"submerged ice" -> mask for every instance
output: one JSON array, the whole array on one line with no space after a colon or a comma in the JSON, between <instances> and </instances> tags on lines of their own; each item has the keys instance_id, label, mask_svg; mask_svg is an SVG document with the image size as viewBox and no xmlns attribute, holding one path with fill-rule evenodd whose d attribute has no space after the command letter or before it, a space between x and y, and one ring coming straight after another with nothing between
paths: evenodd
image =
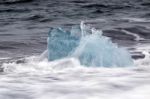
<instances>
[{"instance_id":1,"label":"submerged ice","mask_svg":"<svg viewBox=\"0 0 150 99\"><path fill-rule=\"evenodd\" d=\"M81 65L92 66L103 66L105 67L120 66L120 67L132 65L133 62L131 57L127 50L125 48L121 48L111 41L110 38L106 37L102 35L102 31L100 31L85 25L82 22L80 26L73 26L71 30L70 31L66 31L61 28L57 28L53 29L49 32L48 43L48 60L51 61L58 59L69 57L72 57L77 59L80 61Z\"/></svg>"}]
</instances>

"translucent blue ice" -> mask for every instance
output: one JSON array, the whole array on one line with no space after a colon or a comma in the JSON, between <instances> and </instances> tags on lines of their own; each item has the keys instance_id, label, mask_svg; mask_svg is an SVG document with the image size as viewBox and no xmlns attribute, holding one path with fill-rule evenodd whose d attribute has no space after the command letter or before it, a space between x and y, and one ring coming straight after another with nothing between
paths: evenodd
<instances>
[{"instance_id":1,"label":"translucent blue ice","mask_svg":"<svg viewBox=\"0 0 150 99\"><path fill-rule=\"evenodd\" d=\"M60 28L55 28L57 29L52 29L54 30L50 31L48 39L48 60L52 61L53 60L59 59L65 57L67 57L71 51L72 51L76 48L79 43L79 36L72 35L71 32L64 31L64 30Z\"/></svg>"},{"instance_id":2,"label":"translucent blue ice","mask_svg":"<svg viewBox=\"0 0 150 99\"><path fill-rule=\"evenodd\" d=\"M128 66L132 65L133 62L131 57L128 51L124 48L119 48L116 44L112 43L110 39L109 38L102 35L102 31L99 31L91 28L81 23L81 25L79 26L75 26L69 31L64 31L63 29L59 28L54 29L51 31L50 31L48 39L48 60L51 61L67 57L74 57L78 59L82 65L91 66L101 66L106 67L119 66L121 67Z\"/></svg>"}]
</instances>

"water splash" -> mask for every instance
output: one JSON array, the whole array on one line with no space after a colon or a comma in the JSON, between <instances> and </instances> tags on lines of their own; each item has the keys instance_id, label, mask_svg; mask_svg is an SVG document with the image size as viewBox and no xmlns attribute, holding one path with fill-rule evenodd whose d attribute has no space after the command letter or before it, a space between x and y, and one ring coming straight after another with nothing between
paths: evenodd
<instances>
[{"instance_id":1,"label":"water splash","mask_svg":"<svg viewBox=\"0 0 150 99\"><path fill-rule=\"evenodd\" d=\"M80 26L75 26L69 31L65 31L61 28L57 28L50 31L48 39L48 60L51 61L58 59L69 57L73 57L78 59L82 65L91 66L102 66L107 67L118 66L120 67L129 66L133 64L132 58L131 57L127 50L124 48L120 48L110 40L111 39L102 35L102 31L100 31L85 25L82 21Z\"/></svg>"}]
</instances>

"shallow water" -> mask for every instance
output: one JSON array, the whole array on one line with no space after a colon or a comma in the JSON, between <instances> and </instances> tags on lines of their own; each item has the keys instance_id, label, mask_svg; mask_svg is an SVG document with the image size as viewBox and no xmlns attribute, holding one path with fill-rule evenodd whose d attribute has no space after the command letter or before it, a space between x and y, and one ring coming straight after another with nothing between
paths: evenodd
<instances>
[{"instance_id":1,"label":"shallow water","mask_svg":"<svg viewBox=\"0 0 150 99\"><path fill-rule=\"evenodd\" d=\"M29 2L7 3L0 3L0 64L2 69L0 69L0 99L71 99L119 99L150 99L150 61L149 63L150 57L150 17L149 19L150 13L150 4L149 0L92 0L84 0L80 1L76 0L62 0L64 1L57 0L53 1L47 0L26 0ZM83 66L75 59L71 58L58 60L50 62L46 62L48 60L38 61L39 55L46 49L47 45L46 41L48 34L49 28L56 27L60 26L66 28L70 28L72 25L79 24L82 19L88 24L94 27L103 31L105 36L110 37L112 41L128 49L134 59L134 65L124 68L112 67L114 68L106 68L102 67L98 68L94 67L88 67Z\"/></svg>"}]
</instances>

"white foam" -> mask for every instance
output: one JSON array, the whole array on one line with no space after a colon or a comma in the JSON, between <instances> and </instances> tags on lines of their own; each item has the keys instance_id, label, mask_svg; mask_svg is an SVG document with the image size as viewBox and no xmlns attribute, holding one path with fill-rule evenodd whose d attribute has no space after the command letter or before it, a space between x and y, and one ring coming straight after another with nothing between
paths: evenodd
<instances>
[{"instance_id":1,"label":"white foam","mask_svg":"<svg viewBox=\"0 0 150 99\"><path fill-rule=\"evenodd\" d=\"M150 99L150 58L148 53L150 48L149 45L136 45L136 51L140 51L147 56L143 59L134 61L134 66L126 68L121 68L115 67L111 68L97 67L86 67L81 65L77 59L71 58L67 58L49 62L45 58L40 62L38 57L30 57L26 58L26 62L18 64L14 62L15 63L5 63L1 66L4 68L4 74L0 76L0 99L37 99Z\"/></svg>"},{"instance_id":2,"label":"white foam","mask_svg":"<svg viewBox=\"0 0 150 99\"><path fill-rule=\"evenodd\" d=\"M136 60L135 61L135 65L144 67L145 65L147 67L148 66L149 68L150 64L150 52L149 54L150 50L150 45L146 44L141 44L143 45L139 44L135 46L136 49L135 50L136 52L140 52L146 56L142 59Z\"/></svg>"},{"instance_id":3,"label":"white foam","mask_svg":"<svg viewBox=\"0 0 150 99\"><path fill-rule=\"evenodd\" d=\"M27 58L27 63L18 64L14 63L8 63L3 64L5 75L0 75L0 98L3 99L12 99L12 96L16 99L19 97L19 99L25 98L28 99L149 99L150 97L150 83L150 70L149 65L146 67L142 67L114 68L107 68L101 67L103 68L90 67L88 68L80 65L77 59L69 58L48 62L47 60L39 61L38 61L36 57L29 57L31 58Z\"/></svg>"}]
</instances>

